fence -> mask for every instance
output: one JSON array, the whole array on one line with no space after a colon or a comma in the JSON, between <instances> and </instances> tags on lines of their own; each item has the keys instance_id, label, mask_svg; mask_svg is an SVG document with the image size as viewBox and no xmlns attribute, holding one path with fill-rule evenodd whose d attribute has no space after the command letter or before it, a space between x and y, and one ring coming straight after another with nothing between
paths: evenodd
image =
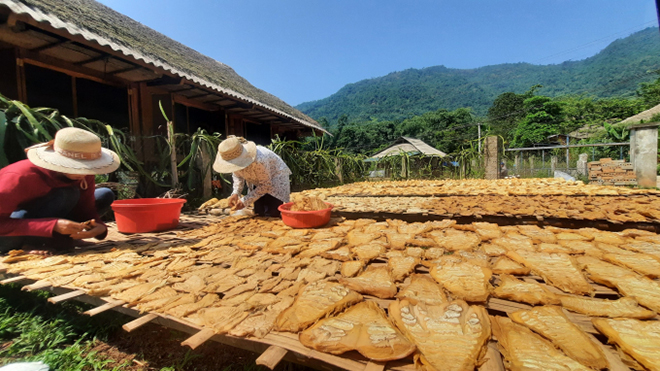
<instances>
[{"instance_id":1,"label":"fence","mask_svg":"<svg viewBox=\"0 0 660 371\"><path fill-rule=\"evenodd\" d=\"M518 176L522 178L537 177L553 177L556 170L564 172L574 177L586 176L586 161L595 161L605 157L623 159L629 158L629 149L624 148L631 145L627 143L601 143L566 145L537 147L515 148L505 149L506 174L510 176ZM581 167L579 157L584 154L588 156L584 156Z\"/></svg>"}]
</instances>

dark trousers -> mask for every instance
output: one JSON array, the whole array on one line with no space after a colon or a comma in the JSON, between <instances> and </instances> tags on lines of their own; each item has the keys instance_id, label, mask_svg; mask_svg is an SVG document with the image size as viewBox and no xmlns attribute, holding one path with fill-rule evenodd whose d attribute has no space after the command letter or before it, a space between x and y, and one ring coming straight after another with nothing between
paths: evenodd
<instances>
[{"instance_id":1,"label":"dark trousers","mask_svg":"<svg viewBox=\"0 0 660 371\"><path fill-rule=\"evenodd\" d=\"M262 216L276 217L280 217L282 215L278 209L279 206L283 204L283 202L269 194L266 194L254 202L254 210L255 214Z\"/></svg>"},{"instance_id":2,"label":"dark trousers","mask_svg":"<svg viewBox=\"0 0 660 371\"><path fill-rule=\"evenodd\" d=\"M80 189L76 187L54 189L45 196L32 202L24 209L15 211L11 214L11 218L18 219L28 219L51 218L74 219L69 215L80 199ZM0 252L5 252L16 249L20 249L24 245L28 245L32 248L41 248L45 246L64 249L73 247L73 241L69 236L65 236L54 232L52 237L24 236L0 236ZM115 197L111 189L105 188L99 188L95 190L95 205L97 212L100 216L108 212ZM83 220L75 220L79 223Z\"/></svg>"}]
</instances>

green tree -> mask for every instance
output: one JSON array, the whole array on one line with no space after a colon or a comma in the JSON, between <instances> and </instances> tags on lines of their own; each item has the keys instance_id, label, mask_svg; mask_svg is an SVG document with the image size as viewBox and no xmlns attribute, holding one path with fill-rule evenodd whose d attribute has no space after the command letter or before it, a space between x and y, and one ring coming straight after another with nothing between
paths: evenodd
<instances>
[{"instance_id":1,"label":"green tree","mask_svg":"<svg viewBox=\"0 0 660 371\"><path fill-rule=\"evenodd\" d=\"M517 94L513 92L506 92L499 95L488 110L487 119L490 128L490 132L494 135L501 136L507 140L510 140L516 127L520 121L526 117L525 105L524 104L525 100L534 96L534 92L543 86L537 84L533 86L526 92L522 94Z\"/></svg>"},{"instance_id":2,"label":"green tree","mask_svg":"<svg viewBox=\"0 0 660 371\"><path fill-rule=\"evenodd\" d=\"M660 77L653 82L645 83L641 83L639 88L637 94L642 100L648 109L657 105L660 104Z\"/></svg>"},{"instance_id":3,"label":"green tree","mask_svg":"<svg viewBox=\"0 0 660 371\"><path fill-rule=\"evenodd\" d=\"M407 136L422 140L444 152L451 153L468 141L477 139L477 129L470 109L462 108L451 112L445 109L441 109L421 115L413 117L402 122L397 131L400 136Z\"/></svg>"},{"instance_id":4,"label":"green tree","mask_svg":"<svg viewBox=\"0 0 660 371\"><path fill-rule=\"evenodd\" d=\"M338 119L336 131L335 129L334 133L333 131L334 139L332 144L336 147L338 142L342 136L344 127L348 124L348 115L344 114Z\"/></svg>"},{"instance_id":5,"label":"green tree","mask_svg":"<svg viewBox=\"0 0 660 371\"><path fill-rule=\"evenodd\" d=\"M524 108L527 114L524 120L517 125L512 144L517 147L525 147L537 143L541 143L545 141L548 136L559 133L564 118L563 105L561 102L557 102L546 96L535 96L524 101Z\"/></svg>"}]
</instances>

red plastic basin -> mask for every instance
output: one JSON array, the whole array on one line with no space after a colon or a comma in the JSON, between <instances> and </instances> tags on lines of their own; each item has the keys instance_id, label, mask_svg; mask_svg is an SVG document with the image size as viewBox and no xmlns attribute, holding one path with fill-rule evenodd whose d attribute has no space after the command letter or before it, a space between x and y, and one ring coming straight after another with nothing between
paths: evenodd
<instances>
[{"instance_id":1,"label":"red plastic basin","mask_svg":"<svg viewBox=\"0 0 660 371\"><path fill-rule=\"evenodd\" d=\"M334 206L332 204L325 202L325 204L329 207L326 209L315 211L292 211L289 209L293 206L293 202L285 203L278 207L278 209L281 213L282 221L287 225L294 228L313 228L322 226L326 224L330 221L331 211Z\"/></svg>"},{"instance_id":2,"label":"red plastic basin","mask_svg":"<svg viewBox=\"0 0 660 371\"><path fill-rule=\"evenodd\" d=\"M124 233L138 233L162 231L175 228L178 225L181 209L186 200L179 199L142 198L144 199L117 200L113 202L111 206L114 212L118 231Z\"/></svg>"}]
</instances>

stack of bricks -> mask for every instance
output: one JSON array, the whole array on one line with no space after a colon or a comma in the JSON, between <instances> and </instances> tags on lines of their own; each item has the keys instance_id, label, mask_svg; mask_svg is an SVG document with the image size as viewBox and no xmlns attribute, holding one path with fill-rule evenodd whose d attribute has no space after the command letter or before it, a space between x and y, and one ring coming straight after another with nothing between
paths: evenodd
<instances>
[{"instance_id":1,"label":"stack of bricks","mask_svg":"<svg viewBox=\"0 0 660 371\"><path fill-rule=\"evenodd\" d=\"M588 162L589 181L592 183L603 185L614 185L618 186L623 185L637 185L637 181L634 169L632 163L621 160L613 160L610 158L603 158L598 161Z\"/></svg>"}]
</instances>

